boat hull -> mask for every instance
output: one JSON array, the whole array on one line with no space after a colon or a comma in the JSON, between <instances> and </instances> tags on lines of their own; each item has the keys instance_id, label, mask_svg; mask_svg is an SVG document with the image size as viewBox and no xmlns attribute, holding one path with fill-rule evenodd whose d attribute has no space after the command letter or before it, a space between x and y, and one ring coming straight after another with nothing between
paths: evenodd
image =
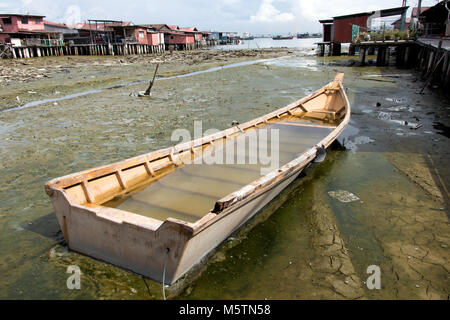
<instances>
[{"instance_id":1,"label":"boat hull","mask_svg":"<svg viewBox=\"0 0 450 320\"><path fill-rule=\"evenodd\" d=\"M343 75L338 75L334 82L318 91L286 107L237 127L171 149L161 150L114 164L89 170L52 180L46 184L46 192L50 197L59 223L68 247L73 250L110 263L167 284L172 284L185 274L232 234L248 221L293 181L314 159L338 137L350 120L350 106L342 85ZM195 154L195 149L210 145L212 141L224 139L260 124L264 125L270 118L274 121L288 114L293 116L297 112L311 116L324 113L328 117L341 117L340 124L314 146L287 164L217 201L213 210L197 221L192 223L172 218L168 218L162 221L137 214L101 205L116 195L133 192L130 186L145 182L154 177L156 169L167 175L181 164L174 152ZM316 104L327 106L324 110ZM163 170L170 167L168 173Z\"/></svg>"},{"instance_id":2,"label":"boat hull","mask_svg":"<svg viewBox=\"0 0 450 320\"><path fill-rule=\"evenodd\" d=\"M208 228L197 234L186 244L185 251L179 263L177 270L170 281L173 282L180 278L210 252L217 247L233 233L241 227L253 217L266 205L271 201L290 184L296 179L303 169L302 168L275 186L267 190L231 212L222 219L209 226Z\"/></svg>"}]
</instances>

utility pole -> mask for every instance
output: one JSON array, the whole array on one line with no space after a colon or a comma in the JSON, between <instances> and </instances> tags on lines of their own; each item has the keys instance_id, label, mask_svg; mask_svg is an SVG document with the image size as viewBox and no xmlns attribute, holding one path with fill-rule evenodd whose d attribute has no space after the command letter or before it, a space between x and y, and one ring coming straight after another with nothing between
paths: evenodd
<instances>
[{"instance_id":1,"label":"utility pole","mask_svg":"<svg viewBox=\"0 0 450 320\"><path fill-rule=\"evenodd\" d=\"M450 2L449 0L445 0L447 1L444 1L444 5L448 12L448 16L446 22L445 36L450 36L450 8L449 6Z\"/></svg>"},{"instance_id":2,"label":"utility pole","mask_svg":"<svg viewBox=\"0 0 450 320\"><path fill-rule=\"evenodd\" d=\"M421 30L420 26L421 26L420 22L420 18L422 6L422 0L418 0L418 5L416 15L415 17L417 21L415 22L415 26L413 27L417 28L418 31Z\"/></svg>"},{"instance_id":3,"label":"utility pole","mask_svg":"<svg viewBox=\"0 0 450 320\"><path fill-rule=\"evenodd\" d=\"M406 22L406 10L402 13L401 20L401 25L400 30L403 31L405 30ZM403 8L405 8L407 4L407 0L403 0L402 5Z\"/></svg>"},{"instance_id":4,"label":"utility pole","mask_svg":"<svg viewBox=\"0 0 450 320\"><path fill-rule=\"evenodd\" d=\"M418 7L416 15L416 17L419 21L420 14L421 14L422 0L419 0L418 3Z\"/></svg>"}]
</instances>

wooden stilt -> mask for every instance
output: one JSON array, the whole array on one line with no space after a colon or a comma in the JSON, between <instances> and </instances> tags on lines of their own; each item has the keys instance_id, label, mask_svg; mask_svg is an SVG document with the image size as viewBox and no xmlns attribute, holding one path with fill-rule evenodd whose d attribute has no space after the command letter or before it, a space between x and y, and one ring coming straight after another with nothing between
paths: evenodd
<instances>
[{"instance_id":1,"label":"wooden stilt","mask_svg":"<svg viewBox=\"0 0 450 320\"><path fill-rule=\"evenodd\" d=\"M448 69L449 63L449 53L448 51L444 53L445 55L440 79L442 83L445 83L446 77L446 70Z\"/></svg>"},{"instance_id":2,"label":"wooden stilt","mask_svg":"<svg viewBox=\"0 0 450 320\"><path fill-rule=\"evenodd\" d=\"M355 54L355 46L352 44L350 44L349 50L349 54L350 56L354 56Z\"/></svg>"},{"instance_id":3,"label":"wooden stilt","mask_svg":"<svg viewBox=\"0 0 450 320\"><path fill-rule=\"evenodd\" d=\"M386 50L386 48L384 47L378 47L377 58L376 66L383 66L384 64L385 59L384 57Z\"/></svg>"},{"instance_id":4,"label":"wooden stilt","mask_svg":"<svg viewBox=\"0 0 450 320\"><path fill-rule=\"evenodd\" d=\"M365 66L366 64L366 57L367 47L361 47L360 50L360 64L361 66Z\"/></svg>"},{"instance_id":5,"label":"wooden stilt","mask_svg":"<svg viewBox=\"0 0 450 320\"><path fill-rule=\"evenodd\" d=\"M384 66L389 66L390 58L390 48L388 47L386 47L385 53L385 57Z\"/></svg>"}]
</instances>

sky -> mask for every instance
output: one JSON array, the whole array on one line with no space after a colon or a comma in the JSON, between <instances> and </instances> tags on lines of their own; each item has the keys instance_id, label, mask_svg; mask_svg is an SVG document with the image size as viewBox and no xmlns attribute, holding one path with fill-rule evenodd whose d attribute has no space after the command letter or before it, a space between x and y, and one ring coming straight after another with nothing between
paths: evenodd
<instances>
[{"instance_id":1,"label":"sky","mask_svg":"<svg viewBox=\"0 0 450 320\"><path fill-rule=\"evenodd\" d=\"M167 1L155 0L52 0L0 0L0 13L25 13L45 15L46 20L71 24L82 22L88 19L103 19L127 21L131 21L135 24L141 24L164 23L170 25L177 25L181 27L194 26L203 31L223 31L248 32L255 35L264 34L282 34L302 32L321 32L322 28L318 20L335 16L402 6L402 0L340 0L336 1L324 0L171 0ZM422 6L433 5L440 1L434 0L422 0ZM407 4L412 7L417 6L418 0L408 0Z\"/></svg>"}]
</instances>

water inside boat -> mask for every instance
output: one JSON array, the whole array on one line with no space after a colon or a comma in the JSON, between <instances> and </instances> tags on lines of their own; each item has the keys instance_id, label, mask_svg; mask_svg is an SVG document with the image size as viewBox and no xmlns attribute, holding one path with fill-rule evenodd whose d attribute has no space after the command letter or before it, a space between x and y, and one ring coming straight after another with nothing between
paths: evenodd
<instances>
[{"instance_id":1,"label":"water inside boat","mask_svg":"<svg viewBox=\"0 0 450 320\"><path fill-rule=\"evenodd\" d=\"M245 137L245 146L241 148L237 138L229 137L225 143L204 152L199 156L204 163L198 164L185 164L136 192L123 195L105 203L103 205L149 217L163 221L169 217L178 219L188 222L195 222L212 210L216 201L269 173L260 169L269 168L275 170L293 160L325 138L334 129L333 125L316 127L317 123L297 119L294 121L284 120L247 130L238 137ZM271 161L275 163L275 167L271 166ZM266 133L267 139L262 139Z\"/></svg>"}]
</instances>

